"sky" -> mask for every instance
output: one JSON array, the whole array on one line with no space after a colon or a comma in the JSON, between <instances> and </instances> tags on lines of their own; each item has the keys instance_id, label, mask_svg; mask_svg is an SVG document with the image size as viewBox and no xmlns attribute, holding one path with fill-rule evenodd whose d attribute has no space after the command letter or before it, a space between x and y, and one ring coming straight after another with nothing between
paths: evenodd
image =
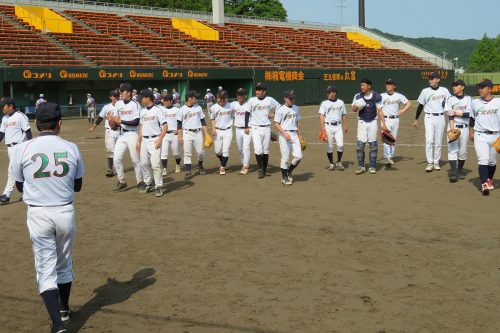
<instances>
[{"instance_id":1,"label":"sky","mask_svg":"<svg viewBox=\"0 0 500 333\"><path fill-rule=\"evenodd\" d=\"M500 0L365 0L365 22L367 28L376 28L385 32L408 37L440 37L454 39L481 39L485 32L490 38L500 34ZM288 19L336 24L353 25L358 25L358 0L280 0L288 13Z\"/></svg>"}]
</instances>

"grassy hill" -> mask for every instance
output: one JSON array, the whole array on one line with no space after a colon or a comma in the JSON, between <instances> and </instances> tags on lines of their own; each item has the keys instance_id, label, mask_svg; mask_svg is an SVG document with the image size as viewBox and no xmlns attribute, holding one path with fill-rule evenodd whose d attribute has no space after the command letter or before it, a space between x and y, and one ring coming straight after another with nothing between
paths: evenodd
<instances>
[{"instance_id":1,"label":"grassy hill","mask_svg":"<svg viewBox=\"0 0 500 333\"><path fill-rule=\"evenodd\" d=\"M453 59L458 56L458 67L467 67L471 54L479 41L474 39L460 40L441 38L430 37L412 38L401 36L383 32L377 29L369 29L372 31L395 41L406 41L434 53L441 55L446 51L446 59Z\"/></svg>"}]
</instances>

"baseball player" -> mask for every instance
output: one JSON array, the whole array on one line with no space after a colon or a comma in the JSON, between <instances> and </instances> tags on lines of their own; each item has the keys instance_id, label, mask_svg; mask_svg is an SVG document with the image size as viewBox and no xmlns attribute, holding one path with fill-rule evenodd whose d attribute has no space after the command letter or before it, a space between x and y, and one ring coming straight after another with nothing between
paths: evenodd
<instances>
[{"instance_id":1,"label":"baseball player","mask_svg":"<svg viewBox=\"0 0 500 333\"><path fill-rule=\"evenodd\" d=\"M179 143L184 145L184 153L185 179L190 179L192 176L192 167L191 165L192 149L193 144L196 151L200 175L205 175L206 172L203 166L204 154L204 149L203 134L208 135L207 127L204 114L202 108L197 103L197 97L200 95L195 91L189 91L186 96L186 103L180 108L177 119L177 126L179 138Z\"/></svg>"},{"instance_id":2,"label":"baseball player","mask_svg":"<svg viewBox=\"0 0 500 333\"><path fill-rule=\"evenodd\" d=\"M174 105L176 108L180 108L180 95L176 90L174 87L172 90L172 96Z\"/></svg>"},{"instance_id":3,"label":"baseball player","mask_svg":"<svg viewBox=\"0 0 500 333\"><path fill-rule=\"evenodd\" d=\"M327 140L326 151L328 160L330 164L328 170L332 171L336 169L341 171L345 170L342 161L344 141L343 136L348 131L347 126L347 121L345 104L342 100L337 98L337 90L334 86L329 86L326 91L327 99L321 103L319 110L320 120L320 131L326 134L328 139ZM334 165L333 158L333 145L335 139L337 147L337 161Z\"/></svg>"},{"instance_id":4,"label":"baseball player","mask_svg":"<svg viewBox=\"0 0 500 333\"><path fill-rule=\"evenodd\" d=\"M5 143L7 147L9 160L15 156L15 152L18 146L23 142L32 138L32 135L28 119L26 115L16 110L14 98L6 97L1 99L0 104L0 108L2 109L4 116L3 116L0 128L0 143L5 137ZM12 194L15 184L14 179L9 176L3 193L0 197L0 204L5 204L10 202L11 192Z\"/></svg>"},{"instance_id":5,"label":"baseball player","mask_svg":"<svg viewBox=\"0 0 500 333\"><path fill-rule=\"evenodd\" d=\"M52 322L51 332L56 333L67 332L62 321L69 320L70 313L69 300L73 278L72 259L72 250L76 232L74 203L74 192L81 191L84 168L81 155L76 145L63 139L58 136L61 129L61 111L59 105L52 103L43 103L35 113L37 129L41 132L38 137L20 144L9 165L9 176L15 180L17 188L24 193L24 200L28 206L27 213L27 223L33 250L38 290L43 300Z\"/></svg>"},{"instance_id":6,"label":"baseball player","mask_svg":"<svg viewBox=\"0 0 500 333\"><path fill-rule=\"evenodd\" d=\"M35 111L38 110L40 104L45 103L48 101L44 99L44 94L40 94L38 99L35 104Z\"/></svg>"},{"instance_id":7,"label":"baseball player","mask_svg":"<svg viewBox=\"0 0 500 333\"><path fill-rule=\"evenodd\" d=\"M449 181L453 183L465 178L462 172L465 161L467 157L467 147L469 134L468 127L470 114L472 110L472 97L464 95L465 82L461 80L457 80L452 84L453 96L447 99L444 110L449 116L449 121L448 130L460 129L461 133L460 137L455 141L448 143L448 158L450 165ZM458 170L457 167L457 159L458 161Z\"/></svg>"},{"instance_id":8,"label":"baseball player","mask_svg":"<svg viewBox=\"0 0 500 333\"><path fill-rule=\"evenodd\" d=\"M281 156L281 161L280 166L282 174L282 185L293 185L293 179L292 172L298 165L302 159L302 154L300 140L301 134L299 122L301 118L298 106L294 105L295 97L295 92L292 90L288 90L284 92L284 104L277 109L274 119L275 125L279 132L279 141ZM288 164L290 152L293 157L291 163Z\"/></svg>"},{"instance_id":9,"label":"baseball player","mask_svg":"<svg viewBox=\"0 0 500 333\"><path fill-rule=\"evenodd\" d=\"M137 93L137 91L138 90L134 89L132 91L132 100L138 102L139 97Z\"/></svg>"},{"instance_id":10,"label":"baseball player","mask_svg":"<svg viewBox=\"0 0 500 333\"><path fill-rule=\"evenodd\" d=\"M177 127L177 119L179 111L178 107L172 106L173 100L173 95L167 95L162 98L162 102L163 106L161 107L165 118L167 122L168 129L162 143L161 150L161 163L163 168L162 175L167 176L168 154L169 146L171 150L176 162L175 173L179 173L181 170L180 162L181 164L181 156L179 143L179 139Z\"/></svg>"},{"instance_id":11,"label":"baseball player","mask_svg":"<svg viewBox=\"0 0 500 333\"><path fill-rule=\"evenodd\" d=\"M137 183L137 187L140 191L144 191L144 185L142 172L139 153L136 151L137 133L140 120L140 107L138 103L132 99L132 86L128 83L122 83L119 88L121 100L116 102L115 107L117 113L117 117L107 115L107 120L120 124L120 134L115 144L113 156L113 160L118 180L117 186L113 191L117 192L122 191L127 188L127 183L125 182L123 161L126 150L128 149L133 163Z\"/></svg>"},{"instance_id":12,"label":"baseball player","mask_svg":"<svg viewBox=\"0 0 500 333\"><path fill-rule=\"evenodd\" d=\"M206 103L207 108L207 112L210 113L210 110L212 106L214 103L215 97L212 93L210 88L208 88L204 97L204 99Z\"/></svg>"},{"instance_id":13,"label":"baseball player","mask_svg":"<svg viewBox=\"0 0 500 333\"><path fill-rule=\"evenodd\" d=\"M438 72L433 72L428 76L429 83L429 87L423 89L418 98L419 106L417 107L416 116L413 125L416 129L418 124L418 119L423 109L425 113L425 119L424 117L426 155L427 161L426 172L431 172L434 170L440 170L440 166L441 148L445 126L444 111L445 101L451 96L448 89L439 86L441 76Z\"/></svg>"},{"instance_id":14,"label":"baseball player","mask_svg":"<svg viewBox=\"0 0 500 333\"><path fill-rule=\"evenodd\" d=\"M154 100L154 104L158 105L161 104L161 94L159 92L157 88L153 88Z\"/></svg>"},{"instance_id":15,"label":"baseball player","mask_svg":"<svg viewBox=\"0 0 500 333\"><path fill-rule=\"evenodd\" d=\"M391 134L396 138L398 134L399 124L399 116L411 108L411 103L404 95L396 91L396 81L389 79L385 82L386 92L381 94L382 100L382 108L386 125ZM395 151L395 145L389 145L384 142L384 157L387 161L386 165L389 166L395 165L393 159ZM401 105L404 108L400 109Z\"/></svg>"},{"instance_id":16,"label":"baseball player","mask_svg":"<svg viewBox=\"0 0 500 333\"><path fill-rule=\"evenodd\" d=\"M274 111L282 105L275 100L275 99L266 95L267 86L263 83L257 83L255 87L256 92L256 96L249 99L248 104L249 106L246 114L245 123L245 133L250 134L250 125L252 129L251 132L253 144L259 171L258 178L264 178L266 175L269 157L269 149L271 133L271 127L270 129L271 120L274 116Z\"/></svg>"},{"instance_id":17,"label":"baseball player","mask_svg":"<svg viewBox=\"0 0 500 333\"><path fill-rule=\"evenodd\" d=\"M352 110L358 113L357 149L356 147L357 155L358 167L355 173L359 175L366 171L364 164L365 158L365 146L368 141L369 147L369 174L376 174L376 164L378 152L377 137L378 130L377 121L377 115L380 119L383 130L387 130L387 128L382 108L382 97L376 92L372 90L372 81L365 78L361 80L361 92L355 95L352 106Z\"/></svg>"},{"instance_id":18,"label":"baseball player","mask_svg":"<svg viewBox=\"0 0 500 333\"><path fill-rule=\"evenodd\" d=\"M493 146L493 142L497 139L500 133L500 98L493 97L492 92L493 85L492 81L486 79L478 84L480 98L473 101L472 112L470 115L470 138L474 143L476 154L478 158L478 170L481 182L481 190L483 195L489 195L489 192L495 188L493 184L493 179L496 169L496 164L497 154L496 150Z\"/></svg>"},{"instance_id":19,"label":"baseball player","mask_svg":"<svg viewBox=\"0 0 500 333\"><path fill-rule=\"evenodd\" d=\"M216 156L220 159L220 164L219 175L226 175L226 166L228 161L230 148L233 134L232 131L233 117L233 113L231 106L228 102L228 92L222 89L218 94L217 104L214 104L211 108L210 116L214 141L214 148Z\"/></svg>"},{"instance_id":20,"label":"baseball player","mask_svg":"<svg viewBox=\"0 0 500 333\"><path fill-rule=\"evenodd\" d=\"M89 92L87 95L86 105L88 117L88 120L89 124L93 125L96 114L96 104L94 99Z\"/></svg>"},{"instance_id":21,"label":"baseball player","mask_svg":"<svg viewBox=\"0 0 500 333\"><path fill-rule=\"evenodd\" d=\"M230 106L233 112L234 120L234 124L236 128L235 132L237 145L240 156L242 167L240 174L243 175L247 174L249 170L250 151L251 133L245 133L245 117L248 110L247 95L247 91L243 88L239 88L237 91L237 101L232 102Z\"/></svg>"},{"instance_id":22,"label":"baseball player","mask_svg":"<svg viewBox=\"0 0 500 333\"><path fill-rule=\"evenodd\" d=\"M108 116L113 117L118 116L115 106L120 98L120 92L117 90L111 90L109 98L110 98L111 102L105 105L102 109L97 117L95 122L93 126L87 131L92 134L97 126L104 120L105 124L105 144L107 155L107 164L108 168L106 173L106 177L114 177L113 166L113 162L114 150L116 142L120 134L120 128L118 127L112 129L107 118Z\"/></svg>"},{"instance_id":23,"label":"baseball player","mask_svg":"<svg viewBox=\"0 0 500 333\"><path fill-rule=\"evenodd\" d=\"M136 149L140 154L141 165L144 178L145 186L141 193L148 193L153 189L151 177L151 173L154 173L155 189L155 194L157 198L163 196L162 187L163 183L161 165L160 159L161 153L160 149L167 130L167 122L164 116L162 109L155 104L155 95L149 90L142 90L140 94L142 96L141 103L143 107L141 111L139 128Z\"/></svg>"}]
</instances>

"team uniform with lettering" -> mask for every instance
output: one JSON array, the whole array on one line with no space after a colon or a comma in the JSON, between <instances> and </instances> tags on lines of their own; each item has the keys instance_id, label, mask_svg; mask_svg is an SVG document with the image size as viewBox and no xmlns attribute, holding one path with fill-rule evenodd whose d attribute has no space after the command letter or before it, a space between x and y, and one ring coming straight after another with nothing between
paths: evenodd
<instances>
[{"instance_id":1,"label":"team uniform with lettering","mask_svg":"<svg viewBox=\"0 0 500 333\"><path fill-rule=\"evenodd\" d=\"M423 89L418 98L418 103L424 106L423 110L425 113L424 123L425 131L425 136L426 156L428 165L433 167L436 170L440 170L441 148L445 126L444 111L444 106L445 102L451 95L447 88L441 87L435 89L431 87Z\"/></svg>"},{"instance_id":2,"label":"team uniform with lettering","mask_svg":"<svg viewBox=\"0 0 500 333\"><path fill-rule=\"evenodd\" d=\"M400 106L408 103L408 99L403 95L397 92L395 92L389 95L387 92L381 94L382 102L382 108L384 115L385 121L387 128L395 138L397 137L399 128L399 116ZM392 159L394 155L395 151L395 145L389 145L384 142L384 158L388 159Z\"/></svg>"},{"instance_id":3,"label":"team uniform with lettering","mask_svg":"<svg viewBox=\"0 0 500 333\"><path fill-rule=\"evenodd\" d=\"M343 152L344 140L344 135L342 125L342 117L346 114L346 110L344 102L340 99L333 100L326 100L321 103L318 114L325 116L325 127L324 127L328 137L327 141L326 150L327 154L332 154L334 146L334 139L337 146L337 152Z\"/></svg>"},{"instance_id":4,"label":"team uniform with lettering","mask_svg":"<svg viewBox=\"0 0 500 333\"><path fill-rule=\"evenodd\" d=\"M227 103L223 106L217 103L211 107L210 118L212 120L215 122L215 128L216 134L214 138L214 149L216 156L220 159L222 168L225 168L228 160L233 134L232 130L233 118L233 112L229 103Z\"/></svg>"},{"instance_id":5,"label":"team uniform with lettering","mask_svg":"<svg viewBox=\"0 0 500 333\"><path fill-rule=\"evenodd\" d=\"M454 128L459 129L461 133L460 137L456 140L448 144L448 160L461 161L465 161L467 157L467 147L469 135L469 128L468 130L470 114L472 111L472 97L465 95L460 96L452 96L447 99L444 110L454 123ZM463 112L464 116L455 116L454 112ZM450 124L448 124L448 130L450 130Z\"/></svg>"},{"instance_id":6,"label":"team uniform with lettering","mask_svg":"<svg viewBox=\"0 0 500 333\"><path fill-rule=\"evenodd\" d=\"M251 120L249 124L251 128L252 139L254 147L254 151L256 155L268 155L269 151L271 131L270 127L271 123L269 115L281 106L274 98L267 96L262 99L255 97L250 98L248 101L248 108Z\"/></svg>"},{"instance_id":7,"label":"team uniform with lettering","mask_svg":"<svg viewBox=\"0 0 500 333\"><path fill-rule=\"evenodd\" d=\"M137 142L138 130L138 126L132 126L121 123L120 126L120 134L115 145L114 156L114 160L113 160L119 182L121 183L125 183L123 160L126 150L128 149L134 166L134 170L137 183L140 184L143 182L143 178L139 154L135 148ZM140 110L141 108L136 101L132 100L126 101L121 100L116 102L115 107L117 113L121 120L122 121L132 121L140 118Z\"/></svg>"},{"instance_id":8,"label":"team uniform with lettering","mask_svg":"<svg viewBox=\"0 0 500 333\"><path fill-rule=\"evenodd\" d=\"M300 121L301 117L298 106L294 105L290 107L286 105L281 105L276 111L274 119L275 123L280 124L282 129L290 135L290 140L287 140L281 132L279 134L279 141L281 156L280 168L282 168L283 184L288 185L292 183L292 172L302 159L302 153L298 129L298 122ZM289 158L291 152L292 158L290 165L289 162Z\"/></svg>"},{"instance_id":9,"label":"team uniform with lettering","mask_svg":"<svg viewBox=\"0 0 500 333\"><path fill-rule=\"evenodd\" d=\"M183 123L181 128L183 132L184 164L191 165L192 161L192 150L193 144L197 154L198 162L203 162L205 153L204 151L203 140L202 125L201 120L205 118L202 108L197 104L191 106L185 105L181 107L178 113L177 120Z\"/></svg>"},{"instance_id":10,"label":"team uniform with lettering","mask_svg":"<svg viewBox=\"0 0 500 333\"><path fill-rule=\"evenodd\" d=\"M215 97L209 90L204 97L205 102L206 100L207 112L210 113L210 110L214 103Z\"/></svg>"},{"instance_id":11,"label":"team uniform with lettering","mask_svg":"<svg viewBox=\"0 0 500 333\"><path fill-rule=\"evenodd\" d=\"M235 101L230 104L230 106L234 116L234 121L236 140L237 145L240 156L240 160L244 168L248 168L250 159L250 157L251 129L249 134L245 134L245 116L248 111L249 106L247 102L242 105L237 101Z\"/></svg>"},{"instance_id":12,"label":"team uniform with lettering","mask_svg":"<svg viewBox=\"0 0 500 333\"><path fill-rule=\"evenodd\" d=\"M164 116L166 120L168 129L167 133L163 139L162 143L161 152L161 160L168 160L168 153L169 147L173 155L176 160L176 167L175 172L180 172L180 162L181 156L178 136L177 127L177 117L180 109L174 106L168 108L163 106L161 106ZM166 175L166 166L163 170L163 175Z\"/></svg>"},{"instance_id":13,"label":"team uniform with lettering","mask_svg":"<svg viewBox=\"0 0 500 333\"><path fill-rule=\"evenodd\" d=\"M109 122L106 117L110 116L114 117L118 116L115 106L111 103L104 105L98 116L103 119L104 119L105 123L104 128L105 126L105 145L107 153L107 158L113 158L115 145L120 133L119 127L115 130L111 129Z\"/></svg>"}]
</instances>

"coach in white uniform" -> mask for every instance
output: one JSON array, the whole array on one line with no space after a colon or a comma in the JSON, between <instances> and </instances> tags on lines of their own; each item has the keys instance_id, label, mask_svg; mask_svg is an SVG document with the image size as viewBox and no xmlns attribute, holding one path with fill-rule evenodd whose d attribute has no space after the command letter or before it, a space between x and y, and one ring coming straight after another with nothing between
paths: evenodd
<instances>
[{"instance_id":1,"label":"coach in white uniform","mask_svg":"<svg viewBox=\"0 0 500 333\"><path fill-rule=\"evenodd\" d=\"M259 171L258 177L263 179L266 175L269 157L269 152L271 132L271 120L274 116L274 111L282 105L275 100L275 99L266 95L267 86L263 83L257 83L255 87L256 97L250 98L248 102L249 108L246 114L245 125L245 133L250 133L250 126L254 149Z\"/></svg>"},{"instance_id":2,"label":"coach in white uniform","mask_svg":"<svg viewBox=\"0 0 500 333\"><path fill-rule=\"evenodd\" d=\"M245 133L245 117L249 106L247 102L247 91L243 88L239 88L237 91L237 101L231 102L231 110L233 111L236 141L242 165L242 168L239 174L243 175L247 174L249 170L250 151L251 135L251 129L249 133Z\"/></svg>"},{"instance_id":3,"label":"coach in white uniform","mask_svg":"<svg viewBox=\"0 0 500 333\"><path fill-rule=\"evenodd\" d=\"M189 91L186 96L186 104L180 108L177 119L177 128L179 132L179 143L184 145L184 153L185 179L190 179L192 176L192 154L193 144L196 151L198 160L198 166L200 175L205 175L206 172L203 166L204 156L205 154L204 149L203 134L208 135L207 127L204 114L202 108L197 103L197 97L200 95L195 91Z\"/></svg>"},{"instance_id":4,"label":"coach in white uniform","mask_svg":"<svg viewBox=\"0 0 500 333\"><path fill-rule=\"evenodd\" d=\"M139 94L142 96L141 101L143 107L141 111L140 122L136 149L140 154L141 165L143 173L145 186L140 192L147 193L153 189L151 175L153 172L155 184L155 196L160 198L163 194L162 189L163 183L161 165L161 149L162 142L167 130L167 124L162 109L155 104L155 95L149 90L145 89Z\"/></svg>"},{"instance_id":5,"label":"coach in white uniform","mask_svg":"<svg viewBox=\"0 0 500 333\"><path fill-rule=\"evenodd\" d=\"M4 97L0 102L0 108L2 109L4 116L3 116L0 128L0 143L5 137L5 143L7 147L9 160L12 158L18 145L27 140L31 139L32 135L28 119L26 115L20 112L16 111L15 100L9 97ZM5 204L10 202L10 198L14 188L15 182L12 178L8 177L7 183L3 193L0 197L0 204Z\"/></svg>"},{"instance_id":6,"label":"coach in white uniform","mask_svg":"<svg viewBox=\"0 0 500 333\"><path fill-rule=\"evenodd\" d=\"M217 95L217 103L212 106L211 109L210 116L214 141L214 150L216 155L220 161L219 175L226 175L226 167L228 160L233 135L232 131L233 117L233 112L229 103L227 102L228 98L228 93L224 90L220 90Z\"/></svg>"},{"instance_id":7,"label":"coach in white uniform","mask_svg":"<svg viewBox=\"0 0 500 333\"><path fill-rule=\"evenodd\" d=\"M332 171L336 169L341 171L345 170L342 161L344 142L344 133L348 133L347 124L346 109L343 100L337 98L337 89L333 86L329 86L326 91L327 99L322 102L319 109L320 128L320 132L327 134L327 140L326 151L328 160L330 164L328 170ZM334 139L337 146L337 161L334 165L333 156L333 149Z\"/></svg>"},{"instance_id":8,"label":"coach in white uniform","mask_svg":"<svg viewBox=\"0 0 500 333\"><path fill-rule=\"evenodd\" d=\"M481 182L481 190L483 195L489 195L489 192L494 189L493 179L496 169L496 164L497 154L496 150L493 146L493 142L497 139L500 134L500 99L493 96L492 93L493 84L490 80L486 79L478 84L479 90L480 98L473 101L473 104L470 122L470 139L474 141L474 145L478 161L478 170Z\"/></svg>"},{"instance_id":9,"label":"coach in white uniform","mask_svg":"<svg viewBox=\"0 0 500 333\"><path fill-rule=\"evenodd\" d=\"M161 152L162 175L167 176L168 156L169 147L175 159L176 164L175 169L175 173L179 173L181 170L180 162L181 164L181 156L180 149L178 132L177 127L177 120L179 109L177 106L173 106L174 97L168 94L162 97L162 104L161 108L164 114L167 124L168 129L162 143Z\"/></svg>"},{"instance_id":10,"label":"coach in white uniform","mask_svg":"<svg viewBox=\"0 0 500 333\"><path fill-rule=\"evenodd\" d=\"M434 170L440 170L440 166L441 148L445 126L444 109L446 100L451 96L449 90L439 86L441 76L438 72L434 72L429 75L429 87L423 89L418 98L419 105L416 112L416 116L413 125L416 129L418 123L418 119L423 109L425 116L424 123L425 131L425 146L427 162L426 172L431 172Z\"/></svg>"},{"instance_id":11,"label":"coach in white uniform","mask_svg":"<svg viewBox=\"0 0 500 333\"><path fill-rule=\"evenodd\" d=\"M388 129L395 138L397 137L399 128L399 116L411 108L411 102L402 94L396 91L396 81L389 79L385 82L386 92L381 94L382 100L382 108L384 115L386 125ZM389 145L384 142L384 157L387 161L386 165L390 166L394 165L393 159L395 151L395 145ZM403 105L402 109L399 108Z\"/></svg>"},{"instance_id":12,"label":"coach in white uniform","mask_svg":"<svg viewBox=\"0 0 500 333\"><path fill-rule=\"evenodd\" d=\"M467 156L467 147L469 136L469 132L468 128L470 120L470 114L472 111L472 98L464 94L465 82L461 80L456 80L452 85L453 95L447 99L444 110L449 115L449 121L448 130L457 129L461 131L460 137L455 141L448 143L448 157L450 168L449 181L453 183L465 178L462 172ZM457 159L458 161L458 169L457 166Z\"/></svg>"},{"instance_id":13,"label":"coach in white uniform","mask_svg":"<svg viewBox=\"0 0 500 333\"><path fill-rule=\"evenodd\" d=\"M284 92L284 104L277 109L274 118L275 126L279 132L279 141L281 156L280 166L282 174L282 185L293 185L293 177L292 172L298 165L302 159L302 153L300 141L301 133L299 122L301 118L298 106L294 105L294 103L296 96L294 90L288 90ZM292 154L292 161L288 165L290 153Z\"/></svg>"},{"instance_id":14,"label":"coach in white uniform","mask_svg":"<svg viewBox=\"0 0 500 333\"><path fill-rule=\"evenodd\" d=\"M132 88L130 84L126 83L122 83L119 88L121 99L115 105L116 111L118 115L117 117L108 116L107 119L120 124L120 135L115 144L114 157L113 161L115 166L118 180L117 186L113 191L118 192L127 188L127 184L125 180L123 161L126 150L128 149L133 163L138 189L143 190L145 186L143 180L143 176L141 167L139 154L136 150L136 145L138 133L137 133L140 120L140 104L132 99Z\"/></svg>"},{"instance_id":15,"label":"coach in white uniform","mask_svg":"<svg viewBox=\"0 0 500 333\"><path fill-rule=\"evenodd\" d=\"M51 103L45 103L40 105L35 115L37 127L41 136L20 144L11 161L9 168L10 177L16 181L16 185L20 191L24 191L23 201L28 205L27 218L27 223L32 244L38 287L52 322L52 332L58 333L67 332L62 322L69 319L69 298L73 279L72 258L72 251L76 230L74 205L73 207L74 193L81 191L84 168L81 155L76 145L63 139L58 136L61 128L61 111L58 105Z\"/></svg>"},{"instance_id":16,"label":"coach in white uniform","mask_svg":"<svg viewBox=\"0 0 500 333\"><path fill-rule=\"evenodd\" d=\"M96 128L104 119L105 123L105 144L107 155L107 164L108 168L106 173L106 177L114 177L113 166L113 162L114 150L116 142L120 134L120 128L112 129L109 124L108 117L116 117L118 116L115 105L119 101L120 97L120 92L117 90L111 90L109 98L110 98L111 102L105 105L100 112L94 124L88 131L91 135Z\"/></svg>"}]
</instances>

